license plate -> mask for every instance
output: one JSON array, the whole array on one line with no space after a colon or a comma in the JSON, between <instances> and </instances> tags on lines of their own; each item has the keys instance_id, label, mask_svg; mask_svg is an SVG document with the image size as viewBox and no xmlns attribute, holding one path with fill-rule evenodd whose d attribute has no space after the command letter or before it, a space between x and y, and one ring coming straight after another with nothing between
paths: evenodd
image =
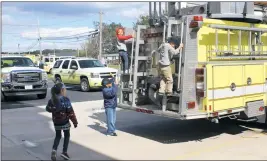
<instances>
[{"instance_id":1,"label":"license plate","mask_svg":"<svg viewBox=\"0 0 267 161\"><path fill-rule=\"evenodd\" d=\"M25 85L25 89L32 89L32 85Z\"/></svg>"}]
</instances>

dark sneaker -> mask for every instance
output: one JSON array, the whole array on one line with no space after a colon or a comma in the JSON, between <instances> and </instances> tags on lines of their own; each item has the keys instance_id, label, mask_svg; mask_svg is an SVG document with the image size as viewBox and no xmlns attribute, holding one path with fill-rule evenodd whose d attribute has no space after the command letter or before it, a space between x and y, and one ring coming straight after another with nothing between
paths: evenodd
<instances>
[{"instance_id":1,"label":"dark sneaker","mask_svg":"<svg viewBox=\"0 0 267 161\"><path fill-rule=\"evenodd\" d=\"M114 136L118 136L115 132L111 135Z\"/></svg>"},{"instance_id":2,"label":"dark sneaker","mask_svg":"<svg viewBox=\"0 0 267 161\"><path fill-rule=\"evenodd\" d=\"M69 155L65 152L64 151L61 155L62 158L66 160L69 160L70 159Z\"/></svg>"},{"instance_id":3,"label":"dark sneaker","mask_svg":"<svg viewBox=\"0 0 267 161\"><path fill-rule=\"evenodd\" d=\"M111 134L107 134L107 136L117 136L117 134L115 133L109 133Z\"/></svg>"},{"instance_id":4,"label":"dark sneaker","mask_svg":"<svg viewBox=\"0 0 267 161\"><path fill-rule=\"evenodd\" d=\"M56 161L57 154L56 150L53 150L51 154L51 159L52 161Z\"/></svg>"}]
</instances>

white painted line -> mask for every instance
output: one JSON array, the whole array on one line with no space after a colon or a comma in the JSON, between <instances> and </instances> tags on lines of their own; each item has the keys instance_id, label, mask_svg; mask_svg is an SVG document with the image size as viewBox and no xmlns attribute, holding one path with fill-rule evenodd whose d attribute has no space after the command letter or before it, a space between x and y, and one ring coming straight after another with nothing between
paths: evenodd
<instances>
[{"instance_id":1,"label":"white painted line","mask_svg":"<svg viewBox=\"0 0 267 161\"><path fill-rule=\"evenodd\" d=\"M261 93L265 92L264 87L265 89L265 85L263 84L261 85L255 85L239 87L236 87L235 91L231 91L230 86L228 87L230 88L218 89L212 90L208 90L207 95L208 99L217 99L229 97L234 97L246 95Z\"/></svg>"}]
</instances>

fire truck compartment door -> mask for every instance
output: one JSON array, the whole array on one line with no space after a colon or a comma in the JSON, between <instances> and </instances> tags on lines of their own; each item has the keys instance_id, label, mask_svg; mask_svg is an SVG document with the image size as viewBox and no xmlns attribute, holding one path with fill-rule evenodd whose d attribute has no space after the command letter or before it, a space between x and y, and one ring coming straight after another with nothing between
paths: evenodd
<instances>
[{"instance_id":1,"label":"fire truck compartment door","mask_svg":"<svg viewBox=\"0 0 267 161\"><path fill-rule=\"evenodd\" d=\"M244 81L243 80L243 72L244 66L242 65L221 65L219 66L213 66L212 79L212 87L213 88L209 89L208 99L212 101L213 112L214 111L219 111L233 108L238 107L243 107L244 103L243 98L244 92L242 86Z\"/></svg>"}]
</instances>

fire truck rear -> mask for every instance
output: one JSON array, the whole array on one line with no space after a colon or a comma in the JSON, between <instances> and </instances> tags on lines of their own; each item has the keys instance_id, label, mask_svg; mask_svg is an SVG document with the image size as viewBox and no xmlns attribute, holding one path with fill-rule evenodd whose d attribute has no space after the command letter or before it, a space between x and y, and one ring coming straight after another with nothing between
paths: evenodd
<instances>
[{"instance_id":1,"label":"fire truck rear","mask_svg":"<svg viewBox=\"0 0 267 161\"><path fill-rule=\"evenodd\" d=\"M154 13L152 10L152 2L149 3L150 26L139 25L137 28L137 33L135 45L131 57L131 70L130 74L121 74L119 107L144 113L185 120L206 118L217 122L219 119L227 117L234 119L250 121L257 121L261 120L266 123L267 89L267 25L262 23L266 18L266 6L262 5L262 15L256 15L254 12L254 2L210 2L197 6L182 8L180 2L176 10L175 5L179 2L168 2L167 10L165 14L161 13L161 2L159 2L159 9L157 13L156 8L156 2L154 2ZM173 57L173 62L172 66L174 81L174 95L159 97L158 92L160 78L157 73L158 53L151 52L157 48L170 37L174 37L184 44L182 52L177 56Z\"/></svg>"}]
</instances>

